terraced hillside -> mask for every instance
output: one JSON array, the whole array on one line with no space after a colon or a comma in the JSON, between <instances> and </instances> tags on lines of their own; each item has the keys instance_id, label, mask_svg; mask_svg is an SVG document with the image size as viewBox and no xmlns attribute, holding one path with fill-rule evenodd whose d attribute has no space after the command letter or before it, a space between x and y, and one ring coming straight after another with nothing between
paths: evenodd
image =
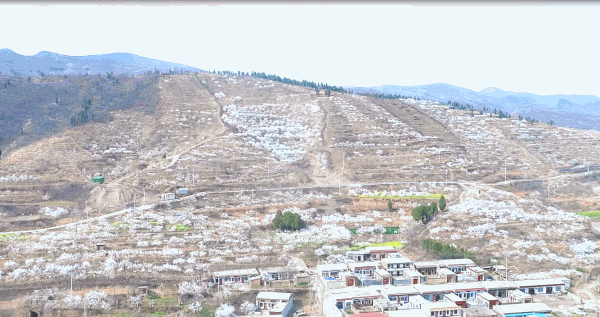
<instances>
[{"instance_id":1,"label":"terraced hillside","mask_svg":"<svg viewBox=\"0 0 600 317\"><path fill-rule=\"evenodd\" d=\"M160 99L152 111L141 111L138 105L108 112L110 122L94 122L66 130L26 146L7 149L0 161L2 175L7 181L0 182L4 209L9 215L36 214L36 209L57 201L69 207L72 218L84 217L83 211L100 213L135 200L139 203L157 201L159 194L187 186L191 192L224 190L249 191L267 188L420 181L498 182L507 179L544 178L555 175L563 168L586 162L592 165L599 152L600 144L597 132L554 127L541 123L531 125L512 119L501 119L449 108L432 102L408 100L380 100L354 95L334 93L329 98L308 88L250 78L199 73L183 75L161 76L157 88ZM89 178L101 172L108 180L102 185L90 185Z\"/></svg>"},{"instance_id":2,"label":"terraced hillside","mask_svg":"<svg viewBox=\"0 0 600 317\"><path fill-rule=\"evenodd\" d=\"M340 261L340 254L352 247L382 242L403 242L405 252L412 260L429 260L440 256L421 249L421 240L428 238L470 250L482 266L509 259L514 279L539 274L569 274L580 280L582 266L589 272L600 271L596 219L575 213L598 210L599 174L594 168L600 149L599 132L569 129L481 115L425 101L377 99L333 92L329 98L308 88L251 78L200 73L156 77L157 104L149 110L138 104L106 111L107 120L68 128L26 145L10 147L0 158L0 228L3 232L56 227L48 231L0 235L0 264L1 293L0 310L33 309L24 300L42 287L57 285L54 291L62 306L47 309L78 309L66 296L64 282L73 274L77 293L99 289L109 295L114 313L137 309L153 314L163 309L175 311L182 309L177 300L189 304L198 299L180 296L183 282L195 283L205 297L203 301L212 307L225 298L239 300L252 297L255 290L240 289L224 294L207 284L208 273L225 267L242 268L292 265L299 258L309 265ZM270 224L276 210L298 211L309 226L295 233L274 231ZM412 220L411 211L415 206L436 201L442 193L447 198L448 208L426 225ZM168 303L162 308L146 303L127 302L138 286L150 286ZM160 194L188 187L181 200L160 204ZM93 184L88 180L98 172L106 177L105 184ZM308 290L296 290L305 304L311 301ZM385 227L396 228L393 235L373 234ZM578 166L578 173L560 172ZM108 250L95 250L97 244L105 244ZM145 207L132 211L132 205Z\"/></svg>"}]
</instances>

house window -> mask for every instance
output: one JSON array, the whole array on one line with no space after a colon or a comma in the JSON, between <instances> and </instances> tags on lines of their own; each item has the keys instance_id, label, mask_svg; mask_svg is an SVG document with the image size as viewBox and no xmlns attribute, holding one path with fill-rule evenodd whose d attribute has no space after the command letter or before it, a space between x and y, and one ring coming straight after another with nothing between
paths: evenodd
<instances>
[{"instance_id":1,"label":"house window","mask_svg":"<svg viewBox=\"0 0 600 317\"><path fill-rule=\"evenodd\" d=\"M435 316L435 312L431 312L431 316L434 317Z\"/></svg>"},{"instance_id":2,"label":"house window","mask_svg":"<svg viewBox=\"0 0 600 317\"><path fill-rule=\"evenodd\" d=\"M458 315L458 310L454 310L453 313L454 311L454 315Z\"/></svg>"},{"instance_id":3,"label":"house window","mask_svg":"<svg viewBox=\"0 0 600 317\"><path fill-rule=\"evenodd\" d=\"M555 288L555 292L560 292L561 291L561 287L560 286L556 286Z\"/></svg>"},{"instance_id":4,"label":"house window","mask_svg":"<svg viewBox=\"0 0 600 317\"><path fill-rule=\"evenodd\" d=\"M544 291L543 287L538 287L537 290L538 293L543 293Z\"/></svg>"}]
</instances>

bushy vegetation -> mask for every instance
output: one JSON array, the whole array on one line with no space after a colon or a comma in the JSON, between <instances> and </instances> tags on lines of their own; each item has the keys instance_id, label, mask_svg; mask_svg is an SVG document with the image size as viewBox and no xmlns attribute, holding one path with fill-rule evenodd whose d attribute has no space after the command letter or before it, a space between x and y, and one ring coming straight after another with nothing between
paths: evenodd
<instances>
[{"instance_id":1,"label":"bushy vegetation","mask_svg":"<svg viewBox=\"0 0 600 317\"><path fill-rule=\"evenodd\" d=\"M445 197L442 195L439 200L438 205L440 211L442 211L446 208L446 204Z\"/></svg>"},{"instance_id":2,"label":"bushy vegetation","mask_svg":"<svg viewBox=\"0 0 600 317\"><path fill-rule=\"evenodd\" d=\"M277 211L276 215L272 222L275 228L285 230L297 230L301 229L305 227L305 222L303 221L298 213L288 211L284 213Z\"/></svg>"},{"instance_id":3,"label":"bushy vegetation","mask_svg":"<svg viewBox=\"0 0 600 317\"><path fill-rule=\"evenodd\" d=\"M468 258L474 261L474 255L470 252L462 248L458 249L453 246L428 239L422 240L422 246L425 250L431 251L443 256L443 257L448 259L459 258Z\"/></svg>"},{"instance_id":4,"label":"bushy vegetation","mask_svg":"<svg viewBox=\"0 0 600 317\"><path fill-rule=\"evenodd\" d=\"M404 196L396 195L391 195L387 193L384 196L383 192L379 192L376 194L358 195L358 197L363 198L374 198L395 199L438 199L443 195L439 194L419 195L408 195Z\"/></svg>"},{"instance_id":5,"label":"bushy vegetation","mask_svg":"<svg viewBox=\"0 0 600 317\"><path fill-rule=\"evenodd\" d=\"M414 220L418 221L422 221L424 224L429 222L434 217L438 210L437 208L437 204L436 203L432 203L429 205L421 205L414 208L413 208L412 212L412 216Z\"/></svg>"}]
</instances>

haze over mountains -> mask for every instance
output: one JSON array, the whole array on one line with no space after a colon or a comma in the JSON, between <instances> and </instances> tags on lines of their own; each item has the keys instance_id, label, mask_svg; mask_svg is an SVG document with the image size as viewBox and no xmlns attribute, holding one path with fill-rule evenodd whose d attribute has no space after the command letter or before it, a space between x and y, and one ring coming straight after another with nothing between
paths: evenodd
<instances>
[{"instance_id":1,"label":"haze over mountains","mask_svg":"<svg viewBox=\"0 0 600 317\"><path fill-rule=\"evenodd\" d=\"M530 93L512 92L493 87L486 88L478 92L457 86L441 83L427 85L405 86L387 85L368 87L345 87L357 92L380 93L396 94L443 102L450 100L473 105L477 110L483 107L494 108L511 113L516 113L525 117L531 117L541 121L554 120L557 125L576 128L593 129L600 130L600 98L590 95L558 95L542 96Z\"/></svg>"},{"instance_id":2,"label":"haze over mountains","mask_svg":"<svg viewBox=\"0 0 600 317\"><path fill-rule=\"evenodd\" d=\"M38 75L40 71L46 74L63 75L67 74L86 73L94 74L112 72L116 75L125 74L140 74L150 71L158 70L162 72L172 70L183 71L200 71L200 69L180 64L162 61L148 58L129 53L117 53L82 56L70 56L44 51L40 52L35 55L31 56L20 55L9 49L0 49L0 72L5 73L9 73L16 76L29 76Z\"/></svg>"}]
</instances>

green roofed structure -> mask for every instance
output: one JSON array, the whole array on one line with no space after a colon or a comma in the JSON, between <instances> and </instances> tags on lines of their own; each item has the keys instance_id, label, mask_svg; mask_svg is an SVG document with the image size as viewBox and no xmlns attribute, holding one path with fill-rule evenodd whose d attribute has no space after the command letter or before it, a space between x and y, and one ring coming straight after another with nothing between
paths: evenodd
<instances>
[{"instance_id":1,"label":"green roofed structure","mask_svg":"<svg viewBox=\"0 0 600 317\"><path fill-rule=\"evenodd\" d=\"M101 175L97 175L95 176L90 180L95 183L100 183L100 184L104 183L104 177Z\"/></svg>"}]
</instances>

